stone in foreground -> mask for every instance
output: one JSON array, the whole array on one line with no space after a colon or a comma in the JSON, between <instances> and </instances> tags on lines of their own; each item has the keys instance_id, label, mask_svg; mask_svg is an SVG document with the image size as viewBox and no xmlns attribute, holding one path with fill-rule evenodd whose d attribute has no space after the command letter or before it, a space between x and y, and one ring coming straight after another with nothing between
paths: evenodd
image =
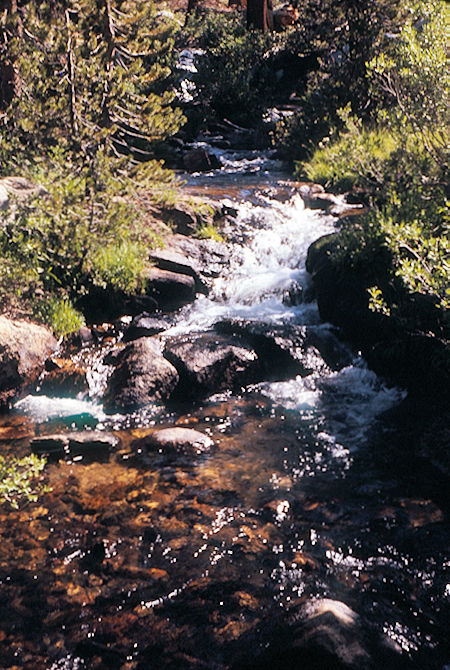
<instances>
[{"instance_id":1,"label":"stone in foreground","mask_svg":"<svg viewBox=\"0 0 450 670\"><path fill-rule=\"evenodd\" d=\"M31 449L33 453L40 455L46 455L58 458L69 456L73 458L78 457L87 457L101 459L109 454L109 453L119 442L118 438L112 434L99 431L84 431L79 433L75 432L57 434L53 434L37 437L31 440Z\"/></svg>"},{"instance_id":2,"label":"stone in foreground","mask_svg":"<svg viewBox=\"0 0 450 670\"><path fill-rule=\"evenodd\" d=\"M0 315L0 407L7 405L16 397L34 384L43 368L45 361L57 348L57 341L46 327L23 321L13 321Z\"/></svg>"},{"instance_id":3,"label":"stone in foreground","mask_svg":"<svg viewBox=\"0 0 450 670\"><path fill-rule=\"evenodd\" d=\"M231 335L226 336L211 332L174 339L168 343L164 353L166 357L178 370L180 379L177 395L182 398L188 398L206 396L222 391L235 390L259 379L259 361L258 356L254 349L237 336Z\"/></svg>"},{"instance_id":4,"label":"stone in foreground","mask_svg":"<svg viewBox=\"0 0 450 670\"><path fill-rule=\"evenodd\" d=\"M178 381L178 374L176 369L159 353L158 344L148 337L143 337L129 343L116 358L117 366L109 380L104 398L105 407L109 409L134 409L144 406L150 402L158 402L167 400L170 396Z\"/></svg>"},{"instance_id":5,"label":"stone in foreground","mask_svg":"<svg viewBox=\"0 0 450 670\"><path fill-rule=\"evenodd\" d=\"M154 432L142 440L146 447L151 450L172 454L197 455L207 452L214 446L214 441L208 436L198 431L189 428L177 427L159 430Z\"/></svg>"}]
</instances>

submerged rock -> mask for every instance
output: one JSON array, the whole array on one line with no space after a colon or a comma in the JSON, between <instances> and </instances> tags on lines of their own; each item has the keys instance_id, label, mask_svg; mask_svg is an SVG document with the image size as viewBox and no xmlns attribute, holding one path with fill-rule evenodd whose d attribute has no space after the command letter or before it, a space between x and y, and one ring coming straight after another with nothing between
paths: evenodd
<instances>
[{"instance_id":1,"label":"submerged rock","mask_svg":"<svg viewBox=\"0 0 450 670\"><path fill-rule=\"evenodd\" d=\"M34 383L41 372L45 361L57 348L57 341L46 327L23 321L13 321L0 315L0 407L7 405L16 397Z\"/></svg>"},{"instance_id":2,"label":"submerged rock","mask_svg":"<svg viewBox=\"0 0 450 670\"><path fill-rule=\"evenodd\" d=\"M232 335L226 336L211 332L173 339L167 343L164 355L177 368L180 378L177 395L188 398L205 396L227 390L235 390L257 380L259 376L259 360L255 350L240 338Z\"/></svg>"},{"instance_id":3,"label":"submerged rock","mask_svg":"<svg viewBox=\"0 0 450 670\"><path fill-rule=\"evenodd\" d=\"M31 440L31 449L33 453L40 455L47 455L57 457L71 456L72 457L81 457L101 458L109 454L109 452L119 444L119 439L113 434L100 431L84 431L79 433L75 432L67 433L53 434L37 437Z\"/></svg>"},{"instance_id":4,"label":"submerged rock","mask_svg":"<svg viewBox=\"0 0 450 670\"><path fill-rule=\"evenodd\" d=\"M157 343L150 338L143 337L128 344L118 355L115 359L116 368L109 379L104 398L104 404L109 409L124 409L128 410L141 407L152 401L163 401L169 398L179 379L177 370L161 355Z\"/></svg>"},{"instance_id":5,"label":"submerged rock","mask_svg":"<svg viewBox=\"0 0 450 670\"><path fill-rule=\"evenodd\" d=\"M165 453L169 453L191 455L198 455L209 451L214 445L214 441L208 436L198 431L192 429L180 427L174 427L155 431L139 441L139 446L145 446L151 450L156 450Z\"/></svg>"}]
</instances>

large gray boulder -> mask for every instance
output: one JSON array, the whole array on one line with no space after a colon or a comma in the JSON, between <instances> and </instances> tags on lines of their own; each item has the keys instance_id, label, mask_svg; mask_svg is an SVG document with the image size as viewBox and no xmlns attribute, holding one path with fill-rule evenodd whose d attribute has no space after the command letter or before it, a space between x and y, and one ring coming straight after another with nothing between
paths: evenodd
<instances>
[{"instance_id":1,"label":"large gray boulder","mask_svg":"<svg viewBox=\"0 0 450 670\"><path fill-rule=\"evenodd\" d=\"M166 344L164 355L178 370L180 378L177 394L182 398L202 397L226 390L235 390L257 380L259 376L259 360L256 351L240 338L232 335L225 336L212 332L207 332L174 339Z\"/></svg>"},{"instance_id":2,"label":"large gray boulder","mask_svg":"<svg viewBox=\"0 0 450 670\"><path fill-rule=\"evenodd\" d=\"M177 370L161 355L157 343L147 336L129 343L115 359L116 367L109 380L104 397L104 404L108 409L129 410L142 407L151 402L162 402L169 398L179 379Z\"/></svg>"},{"instance_id":3,"label":"large gray boulder","mask_svg":"<svg viewBox=\"0 0 450 670\"><path fill-rule=\"evenodd\" d=\"M345 366L350 364L353 358L352 352L337 338L334 330L324 325L314 326L307 326L295 324L274 324L242 319L229 319L216 324L216 329L221 333L239 335L249 342L256 351L260 359L265 378L274 380L287 379L300 375L306 376L312 373L321 361L333 370L338 370Z\"/></svg>"},{"instance_id":4,"label":"large gray boulder","mask_svg":"<svg viewBox=\"0 0 450 670\"><path fill-rule=\"evenodd\" d=\"M50 330L45 327L24 321L14 321L0 315L0 407L6 406L16 397L31 387L36 381L43 368L45 361L57 348L57 342Z\"/></svg>"}]
</instances>

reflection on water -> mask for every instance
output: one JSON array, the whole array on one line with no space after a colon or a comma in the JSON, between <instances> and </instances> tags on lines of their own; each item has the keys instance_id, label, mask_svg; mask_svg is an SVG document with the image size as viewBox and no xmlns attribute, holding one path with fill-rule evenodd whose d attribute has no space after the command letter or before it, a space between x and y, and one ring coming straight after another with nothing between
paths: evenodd
<instances>
[{"instance_id":1,"label":"reflection on water","mask_svg":"<svg viewBox=\"0 0 450 670\"><path fill-rule=\"evenodd\" d=\"M0 438L4 453L28 454L30 435L87 427L114 430L121 443L105 463L63 460L46 466L51 492L19 511L0 509L1 667L51 670L93 668L149 669L156 668L322 668L311 655L296 657L295 644L303 633L302 622L327 621L336 639L359 645L362 660L368 648L385 668L443 668L448 620L444 608L450 593L444 571L450 565L443 514L437 504L404 488L401 472L394 472L383 454L383 423L376 417L403 398L400 390L387 387L358 359L332 370L313 346L304 352L310 374L285 381L262 382L237 394L224 393L189 408L150 406L132 415L106 416L96 397L70 400L31 395L16 405L16 414L0 419ZM303 265L309 242L332 229L331 219L306 211L297 197L285 204L265 199L239 208L229 274L217 281L213 294L184 309L169 334L205 329L225 318L244 317L270 326L284 324L316 329L319 319L315 303L286 306L282 295L292 282L308 285ZM191 457L148 452L142 441L154 426L189 426L210 435L216 444L210 453ZM90 357L95 389L101 383L103 358Z\"/></svg>"}]
</instances>

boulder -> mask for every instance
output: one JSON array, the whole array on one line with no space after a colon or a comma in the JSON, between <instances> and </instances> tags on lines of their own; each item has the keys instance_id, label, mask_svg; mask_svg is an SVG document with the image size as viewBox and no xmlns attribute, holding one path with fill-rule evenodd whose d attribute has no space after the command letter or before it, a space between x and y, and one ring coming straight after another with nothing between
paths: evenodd
<instances>
[{"instance_id":1,"label":"boulder","mask_svg":"<svg viewBox=\"0 0 450 670\"><path fill-rule=\"evenodd\" d=\"M164 222L170 225L170 226L174 232L185 235L191 235L195 233L197 226L197 217L193 208L189 205L185 203L178 203L176 206L163 208L161 212L161 216Z\"/></svg>"},{"instance_id":2,"label":"boulder","mask_svg":"<svg viewBox=\"0 0 450 670\"><path fill-rule=\"evenodd\" d=\"M193 278L195 283L195 288L197 292L207 293L208 289L206 285L202 280L194 267L195 263L188 257L181 253L176 248L166 247L163 249L159 249L150 253L150 260L156 264L159 269L180 274L187 275Z\"/></svg>"},{"instance_id":3,"label":"boulder","mask_svg":"<svg viewBox=\"0 0 450 670\"><path fill-rule=\"evenodd\" d=\"M128 344L115 359L116 367L108 382L104 398L104 404L109 409L121 409L130 410L144 406L150 402L161 402L169 398L179 379L177 371L160 353L157 343L148 337L143 337Z\"/></svg>"},{"instance_id":4,"label":"boulder","mask_svg":"<svg viewBox=\"0 0 450 670\"><path fill-rule=\"evenodd\" d=\"M7 195L10 194L19 199L22 200L29 198L36 195L42 195L47 193L47 190L42 186L31 181L26 178L18 176L8 176L0 179L0 187ZM1 199L1 192L0 197Z\"/></svg>"},{"instance_id":5,"label":"boulder","mask_svg":"<svg viewBox=\"0 0 450 670\"><path fill-rule=\"evenodd\" d=\"M90 290L88 294L84 296L78 301L77 306L84 314L88 322L93 323L101 323L105 321L111 322L125 315L135 316L144 312L151 313L156 312L159 307L157 300L153 296L142 294L131 294L109 288L98 287L94 286Z\"/></svg>"},{"instance_id":6,"label":"boulder","mask_svg":"<svg viewBox=\"0 0 450 670\"><path fill-rule=\"evenodd\" d=\"M210 153L204 147L197 147L185 153L183 159L184 168L189 172L199 172L208 171L216 169L220 169L222 165L219 159L215 155Z\"/></svg>"},{"instance_id":7,"label":"boulder","mask_svg":"<svg viewBox=\"0 0 450 670\"><path fill-rule=\"evenodd\" d=\"M339 241L339 233L321 237L309 247L306 268L312 275L321 318L341 328L345 337L359 348L371 368L394 384L405 387L416 396L425 396L439 404L446 401L450 384L450 369L447 343L434 334L410 331L401 320L370 310L368 287L376 285L382 287L388 285L391 262L390 251L382 246L377 252L376 262L344 267L333 264L333 253ZM431 316L430 310L423 310L424 323L428 323ZM416 300L411 308L418 308Z\"/></svg>"},{"instance_id":8,"label":"boulder","mask_svg":"<svg viewBox=\"0 0 450 670\"><path fill-rule=\"evenodd\" d=\"M31 440L31 449L33 453L58 458L69 456L73 458L87 457L93 459L102 459L110 453L119 443L119 439L113 434L100 431L84 431L82 432L73 432L57 434L52 434L36 437Z\"/></svg>"},{"instance_id":9,"label":"boulder","mask_svg":"<svg viewBox=\"0 0 450 670\"><path fill-rule=\"evenodd\" d=\"M250 660L245 659L236 665L241 670L258 670L265 668L292 670L308 669L313 670L369 670L406 668L400 646L395 644L386 636L379 634L371 622L363 619L344 602L327 598L318 598L302 603L294 603L288 611L283 621L268 621L268 636L271 641L262 651ZM243 655L248 654L244 646Z\"/></svg>"},{"instance_id":10,"label":"boulder","mask_svg":"<svg viewBox=\"0 0 450 670\"><path fill-rule=\"evenodd\" d=\"M320 363L320 357L330 369L337 370L351 363L353 357L350 350L338 339L334 330L324 326L302 326L295 324L270 324L241 319L219 321L215 328L222 333L240 335L253 346L258 355L265 379L274 380L288 379L299 375L306 376L312 373Z\"/></svg>"},{"instance_id":11,"label":"boulder","mask_svg":"<svg viewBox=\"0 0 450 670\"><path fill-rule=\"evenodd\" d=\"M182 272L191 276L195 279L197 291L204 292L209 285L212 278L218 277L228 263L229 251L225 243L209 239L196 239L177 234L165 237L165 247L151 252L150 258L159 268L175 272Z\"/></svg>"},{"instance_id":12,"label":"boulder","mask_svg":"<svg viewBox=\"0 0 450 670\"><path fill-rule=\"evenodd\" d=\"M146 294L156 300L160 309L165 310L171 310L176 309L191 302L195 299L196 291L196 286L195 279L189 275L153 267L147 271L146 278Z\"/></svg>"},{"instance_id":13,"label":"boulder","mask_svg":"<svg viewBox=\"0 0 450 670\"><path fill-rule=\"evenodd\" d=\"M198 455L209 451L214 445L214 441L208 436L198 431L192 429L180 427L174 427L155 431L138 441L134 446L144 446L151 450L155 450L167 454Z\"/></svg>"},{"instance_id":14,"label":"boulder","mask_svg":"<svg viewBox=\"0 0 450 670\"><path fill-rule=\"evenodd\" d=\"M0 183L0 210L2 210L6 209L9 203L9 196L8 191L5 186Z\"/></svg>"},{"instance_id":15,"label":"boulder","mask_svg":"<svg viewBox=\"0 0 450 670\"><path fill-rule=\"evenodd\" d=\"M173 339L166 344L164 355L177 369L180 376L180 381L177 390L177 397L188 398L207 396L221 391L237 389L259 379L259 361L255 350L237 336L226 336L211 332L207 332Z\"/></svg>"},{"instance_id":16,"label":"boulder","mask_svg":"<svg viewBox=\"0 0 450 670\"><path fill-rule=\"evenodd\" d=\"M23 321L12 321L4 316L0 316L0 407L8 405L13 399L31 387L36 381L43 368L44 363L48 356L57 349L57 341L46 327Z\"/></svg>"}]
</instances>

